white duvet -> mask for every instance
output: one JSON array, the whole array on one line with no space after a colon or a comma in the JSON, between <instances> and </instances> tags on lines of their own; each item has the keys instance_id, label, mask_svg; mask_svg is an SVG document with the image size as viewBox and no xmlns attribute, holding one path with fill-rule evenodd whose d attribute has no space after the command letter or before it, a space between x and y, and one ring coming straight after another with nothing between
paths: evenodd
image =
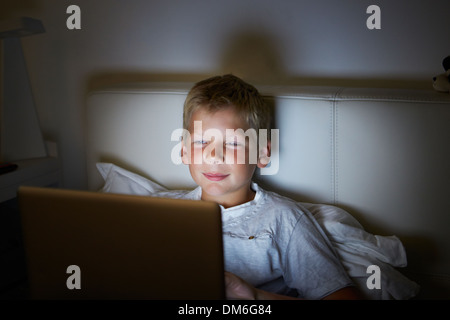
<instances>
[{"instance_id":1,"label":"white duvet","mask_svg":"<svg viewBox=\"0 0 450 320\"><path fill-rule=\"evenodd\" d=\"M406 277L395 268L400 267L406 267L407 263L407 256L402 242L395 236L384 236L374 235L365 231L361 225L355 218L345 211L335 206L319 204L310 204L302 203L314 216L328 236L348 273L355 283L366 296L371 299L384 299L382 300L394 299L398 300L409 299L417 295L420 289L419 285L412 281ZM372 265L380 267L380 275L381 289L370 289L366 282L373 273L367 268Z\"/></svg>"}]
</instances>

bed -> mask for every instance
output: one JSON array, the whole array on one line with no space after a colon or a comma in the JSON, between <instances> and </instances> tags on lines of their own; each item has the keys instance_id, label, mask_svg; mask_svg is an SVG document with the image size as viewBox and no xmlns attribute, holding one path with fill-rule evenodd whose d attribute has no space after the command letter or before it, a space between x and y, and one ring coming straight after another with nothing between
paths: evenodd
<instances>
[{"instance_id":1,"label":"bed","mask_svg":"<svg viewBox=\"0 0 450 320\"><path fill-rule=\"evenodd\" d=\"M274 110L274 127L279 129L279 150L272 157L277 160L275 174L256 174L255 179L261 186L304 203L327 232L349 274L369 299L450 299L450 186L450 95L433 91L419 90L336 87L274 86L257 87ZM195 185L186 166L173 161L178 152L179 140L173 132L182 127L182 110L184 99L193 83L131 83L91 91L86 98L86 153L89 190L147 195L159 189L193 189ZM379 266L381 270L381 288L370 288L371 265Z\"/></svg>"}]
</instances>

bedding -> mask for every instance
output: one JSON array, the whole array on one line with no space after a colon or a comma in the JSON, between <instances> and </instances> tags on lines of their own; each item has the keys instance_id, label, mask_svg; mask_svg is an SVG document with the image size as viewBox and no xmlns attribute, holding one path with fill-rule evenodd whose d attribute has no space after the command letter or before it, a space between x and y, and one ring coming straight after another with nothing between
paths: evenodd
<instances>
[{"instance_id":1,"label":"bedding","mask_svg":"<svg viewBox=\"0 0 450 320\"><path fill-rule=\"evenodd\" d=\"M338 256L355 284L368 300L398 300L411 299L419 293L420 286L406 277L397 269L407 265L407 257L402 242L395 236L386 236L374 235L364 230L363 226L352 216L347 212L339 207L325 204L308 203L301 204L310 211L328 236L334 247ZM96 164L98 171L103 179L103 185L99 191L101 192L150 196L155 193L169 190L157 183L135 173L131 172L112 163L100 163ZM379 266L381 287L370 289L367 284L373 271L368 266Z\"/></svg>"}]
</instances>

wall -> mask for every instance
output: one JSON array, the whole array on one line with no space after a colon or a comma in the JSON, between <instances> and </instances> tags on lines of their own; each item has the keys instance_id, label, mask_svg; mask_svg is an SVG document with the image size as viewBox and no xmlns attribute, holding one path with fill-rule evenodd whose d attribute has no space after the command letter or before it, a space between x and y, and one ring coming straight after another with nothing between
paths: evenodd
<instances>
[{"instance_id":1,"label":"wall","mask_svg":"<svg viewBox=\"0 0 450 320\"><path fill-rule=\"evenodd\" d=\"M26 38L22 40L36 104L44 136L58 142L60 155L63 162L64 186L71 188L86 188L84 144L84 110L86 92L98 87L124 81L172 80L176 79L194 81L216 73L232 72L256 84L291 83L299 84L404 87L431 89L431 78L442 71L442 59L450 53L450 43L448 39L450 2L446 0L423 1L419 0L339 0L238 0L218 1L196 0L116 0L72 0L15 0L13 4L4 2L0 6L0 19L21 16L28 16L42 20L46 29L46 33ZM81 30L70 30L65 26L68 15L65 8L76 3L81 9ZM367 7L376 3L381 9L381 30L370 30L366 27Z\"/></svg>"}]
</instances>

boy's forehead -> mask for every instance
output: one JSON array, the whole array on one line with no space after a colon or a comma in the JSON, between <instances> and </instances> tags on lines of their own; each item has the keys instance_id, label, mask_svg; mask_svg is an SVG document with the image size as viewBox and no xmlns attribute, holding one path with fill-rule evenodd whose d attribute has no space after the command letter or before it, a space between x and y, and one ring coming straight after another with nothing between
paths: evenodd
<instances>
[{"instance_id":1,"label":"boy's forehead","mask_svg":"<svg viewBox=\"0 0 450 320\"><path fill-rule=\"evenodd\" d=\"M191 117L190 122L189 131L202 131L206 129L215 127L222 130L226 129L230 129L234 130L239 129L246 130L250 127L243 117L234 106L230 105L219 109L214 110L204 107L200 107L194 111Z\"/></svg>"}]
</instances>

